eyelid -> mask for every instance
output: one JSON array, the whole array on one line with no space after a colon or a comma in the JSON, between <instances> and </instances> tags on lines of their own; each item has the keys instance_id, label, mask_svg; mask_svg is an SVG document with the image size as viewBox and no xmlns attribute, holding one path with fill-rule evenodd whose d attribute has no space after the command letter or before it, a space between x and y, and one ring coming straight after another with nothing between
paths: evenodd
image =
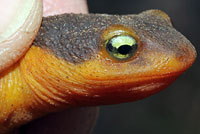
<instances>
[{"instance_id":1,"label":"eyelid","mask_svg":"<svg viewBox=\"0 0 200 134\"><path fill-rule=\"evenodd\" d=\"M142 46L142 45L139 38L136 33L132 28L124 26L124 25L115 24L110 26L104 30L103 29L101 37L102 39L101 45L102 47L102 51L100 53L101 57L102 57L107 60L105 61L111 62L109 61L119 63L132 61L133 60L138 57L138 56L140 53ZM116 60L118 59L111 57L113 56L110 56L106 49L106 45L105 45L107 41L115 37L115 36L119 36L121 35L130 36L134 38L136 41L138 45L138 46L137 50L133 57L126 60Z\"/></svg>"},{"instance_id":2,"label":"eyelid","mask_svg":"<svg viewBox=\"0 0 200 134\"><path fill-rule=\"evenodd\" d=\"M102 32L102 38L104 41L108 40L113 37L115 36L122 35L128 35L133 37L137 39L136 40L138 39L135 31L130 28L126 27L122 25L112 25L106 29Z\"/></svg>"}]
</instances>

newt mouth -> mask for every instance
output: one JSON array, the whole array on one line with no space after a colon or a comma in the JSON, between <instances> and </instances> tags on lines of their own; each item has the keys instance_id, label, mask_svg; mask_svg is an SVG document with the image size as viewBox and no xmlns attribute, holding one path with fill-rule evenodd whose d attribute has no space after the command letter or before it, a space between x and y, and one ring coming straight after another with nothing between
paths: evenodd
<instances>
[{"instance_id":1,"label":"newt mouth","mask_svg":"<svg viewBox=\"0 0 200 134\"><path fill-rule=\"evenodd\" d=\"M90 102L91 105L102 105L117 104L126 102L130 102L137 101L155 94L161 91L166 88L178 78L185 70L179 70L179 71L167 73L165 74L150 76L144 76L137 79L139 80L135 81L133 80L135 79L129 80L131 79L125 80L112 80L109 86L107 87L105 86L95 90L95 93L90 94L91 97ZM84 100L83 98L85 98L80 97ZM84 102L85 101L81 102L84 103Z\"/></svg>"},{"instance_id":2,"label":"newt mouth","mask_svg":"<svg viewBox=\"0 0 200 134\"><path fill-rule=\"evenodd\" d=\"M178 78L177 77L183 73L183 71L181 71L179 72L171 73L158 76L146 77L140 78L142 79L141 81L133 82L125 80L124 81L120 80L112 80L112 81L109 86L100 87L87 96L80 96L82 97L78 98L82 100L82 105L88 104L87 101L88 101L86 97L91 96L89 100L90 100L90 104L91 106L96 105L102 105L117 104L127 102L131 102L139 100L147 97L157 93L161 91L167 87L174 81Z\"/></svg>"}]
</instances>

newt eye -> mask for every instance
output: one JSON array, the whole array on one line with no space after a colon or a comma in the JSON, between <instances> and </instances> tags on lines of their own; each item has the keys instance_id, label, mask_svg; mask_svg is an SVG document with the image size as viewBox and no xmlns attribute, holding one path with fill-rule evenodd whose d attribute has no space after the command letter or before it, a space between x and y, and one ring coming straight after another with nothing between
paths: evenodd
<instances>
[{"instance_id":1,"label":"newt eye","mask_svg":"<svg viewBox=\"0 0 200 134\"><path fill-rule=\"evenodd\" d=\"M120 60L124 60L128 59L132 57L136 51L138 47L138 43L137 43L136 39L131 36L125 35L117 35L119 36L115 36L105 42L106 49L109 54L113 57Z\"/></svg>"}]
</instances>

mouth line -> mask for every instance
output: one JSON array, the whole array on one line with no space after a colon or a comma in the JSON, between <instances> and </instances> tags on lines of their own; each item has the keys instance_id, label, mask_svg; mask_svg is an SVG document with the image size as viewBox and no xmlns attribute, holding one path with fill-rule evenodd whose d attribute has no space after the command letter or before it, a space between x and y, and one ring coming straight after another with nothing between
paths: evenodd
<instances>
[{"instance_id":1,"label":"mouth line","mask_svg":"<svg viewBox=\"0 0 200 134\"><path fill-rule=\"evenodd\" d=\"M181 75L184 71L178 71L174 72L171 72L158 75L146 76L140 77L145 79L146 78L153 78L151 79L156 78L164 78L177 76Z\"/></svg>"},{"instance_id":2,"label":"mouth line","mask_svg":"<svg viewBox=\"0 0 200 134\"><path fill-rule=\"evenodd\" d=\"M183 73L184 71L185 70L180 70L182 71L171 72L163 74L158 75L144 76L135 77L134 79L141 80L148 80L152 79L152 80L165 78L172 77L177 77ZM126 79L130 79L128 80L132 81L133 77L129 76L126 78L127 77L120 78L116 79L118 78L106 79L90 79L90 81L94 81L98 82L96 81L102 82L104 82L109 81L107 82L116 81L114 82L118 81L122 81Z\"/></svg>"}]
</instances>

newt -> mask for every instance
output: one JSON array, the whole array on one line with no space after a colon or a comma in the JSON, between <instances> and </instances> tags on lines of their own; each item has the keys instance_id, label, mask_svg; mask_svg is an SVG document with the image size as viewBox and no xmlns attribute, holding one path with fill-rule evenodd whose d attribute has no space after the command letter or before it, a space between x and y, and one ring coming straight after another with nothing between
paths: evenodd
<instances>
[{"instance_id":1,"label":"newt","mask_svg":"<svg viewBox=\"0 0 200 134\"><path fill-rule=\"evenodd\" d=\"M0 77L0 134L7 133L20 126L44 115L53 112L59 111L67 108L83 106L92 106L114 104L139 100L152 95L164 89L168 86L193 64L196 57L196 51L190 41L174 28L167 14L159 10L148 10L136 15L117 15L95 14L66 14L47 17L44 17L38 34L31 47L20 61L2 73Z\"/></svg>"}]
</instances>

